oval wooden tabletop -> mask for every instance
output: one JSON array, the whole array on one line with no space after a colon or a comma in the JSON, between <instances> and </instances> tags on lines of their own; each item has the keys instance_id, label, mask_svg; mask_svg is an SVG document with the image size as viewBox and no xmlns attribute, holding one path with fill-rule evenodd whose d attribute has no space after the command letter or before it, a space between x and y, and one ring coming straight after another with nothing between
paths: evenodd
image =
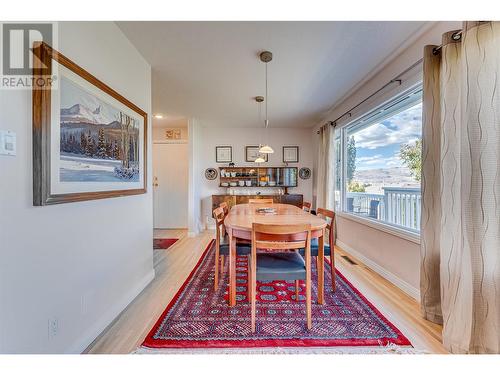
<instances>
[{"instance_id":1,"label":"oval wooden tabletop","mask_svg":"<svg viewBox=\"0 0 500 375\"><path fill-rule=\"evenodd\" d=\"M290 224L311 224L311 230L319 230L326 227L326 221L316 216L306 212L295 206L287 204L280 204L276 203L270 204L241 204L233 206L224 221L225 227L237 230L251 231L253 222L272 225L273 224L285 225ZM276 213L258 213L257 208L272 207L276 209Z\"/></svg>"}]
</instances>

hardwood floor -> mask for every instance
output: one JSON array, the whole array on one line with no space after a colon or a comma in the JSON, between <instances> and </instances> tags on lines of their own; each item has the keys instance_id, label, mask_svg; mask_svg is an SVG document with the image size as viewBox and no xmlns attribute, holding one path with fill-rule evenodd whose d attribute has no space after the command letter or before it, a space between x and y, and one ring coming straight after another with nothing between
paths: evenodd
<instances>
[{"instance_id":1,"label":"hardwood floor","mask_svg":"<svg viewBox=\"0 0 500 375\"><path fill-rule=\"evenodd\" d=\"M156 277L144 290L87 349L85 353L130 353L140 345L169 302L185 280L195 265L208 243L213 237L213 231L207 231L193 238L187 237L186 230L163 230L155 232L155 237L181 238L167 251L156 250L154 256ZM406 335L416 349L424 350L431 353L447 353L441 343L441 326L428 322L420 317L419 304L392 284L364 265L358 259L348 256L358 264L352 265L340 255L348 255L338 247L336 253L336 264L338 269L393 323Z\"/></svg>"},{"instance_id":2,"label":"hardwood floor","mask_svg":"<svg viewBox=\"0 0 500 375\"><path fill-rule=\"evenodd\" d=\"M187 236L187 229L154 229L154 239L165 238L177 238L180 240ZM167 251L153 251L153 262L155 269L159 262L164 261Z\"/></svg>"},{"instance_id":3,"label":"hardwood floor","mask_svg":"<svg viewBox=\"0 0 500 375\"><path fill-rule=\"evenodd\" d=\"M336 246L335 260L337 269L376 307L397 327L402 331L416 349L424 350L430 353L443 354L448 353L441 343L441 336L442 326L428 321L422 318L420 314L420 306L418 302L378 274L366 266L356 258ZM357 264L353 265L340 256L346 255Z\"/></svg>"}]
</instances>

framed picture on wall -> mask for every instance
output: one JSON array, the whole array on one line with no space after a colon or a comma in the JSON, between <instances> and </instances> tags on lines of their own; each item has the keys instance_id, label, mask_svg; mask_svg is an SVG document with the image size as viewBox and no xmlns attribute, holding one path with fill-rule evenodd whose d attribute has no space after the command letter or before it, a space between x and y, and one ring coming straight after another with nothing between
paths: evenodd
<instances>
[{"instance_id":1,"label":"framed picture on wall","mask_svg":"<svg viewBox=\"0 0 500 375\"><path fill-rule=\"evenodd\" d=\"M283 162L286 163L298 163L299 161L299 147L297 146L283 146Z\"/></svg>"},{"instance_id":2,"label":"framed picture on wall","mask_svg":"<svg viewBox=\"0 0 500 375\"><path fill-rule=\"evenodd\" d=\"M33 73L34 79L32 108L33 114L33 204L37 206L106 198L146 193L147 114L138 107L75 63L44 43L36 42L34 46ZM57 76L57 87L47 80L47 68L51 76Z\"/></svg>"},{"instance_id":3,"label":"framed picture on wall","mask_svg":"<svg viewBox=\"0 0 500 375\"><path fill-rule=\"evenodd\" d=\"M219 163L228 163L232 162L232 146L216 146L216 162Z\"/></svg>"},{"instance_id":4,"label":"framed picture on wall","mask_svg":"<svg viewBox=\"0 0 500 375\"><path fill-rule=\"evenodd\" d=\"M259 151L260 147L258 146L246 146L245 149L245 161L248 162L255 162L255 161L259 156L259 155L263 157L266 163L267 161L268 163L268 154L260 154Z\"/></svg>"},{"instance_id":5,"label":"framed picture on wall","mask_svg":"<svg viewBox=\"0 0 500 375\"><path fill-rule=\"evenodd\" d=\"M179 129L166 129L165 132L165 138L168 140L176 140L181 139L181 130Z\"/></svg>"}]
</instances>

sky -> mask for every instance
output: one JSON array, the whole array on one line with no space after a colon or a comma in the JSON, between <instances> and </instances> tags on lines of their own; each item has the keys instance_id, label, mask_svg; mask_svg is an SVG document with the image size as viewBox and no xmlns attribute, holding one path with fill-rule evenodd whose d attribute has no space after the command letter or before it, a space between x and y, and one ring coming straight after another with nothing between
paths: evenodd
<instances>
[{"instance_id":1,"label":"sky","mask_svg":"<svg viewBox=\"0 0 500 375\"><path fill-rule=\"evenodd\" d=\"M399 157L399 151L402 144L412 143L421 138L422 104L420 103L388 119L382 121L366 128L354 134L356 145L357 154L356 159L356 170L364 170L395 167L399 167L403 165Z\"/></svg>"}]
</instances>

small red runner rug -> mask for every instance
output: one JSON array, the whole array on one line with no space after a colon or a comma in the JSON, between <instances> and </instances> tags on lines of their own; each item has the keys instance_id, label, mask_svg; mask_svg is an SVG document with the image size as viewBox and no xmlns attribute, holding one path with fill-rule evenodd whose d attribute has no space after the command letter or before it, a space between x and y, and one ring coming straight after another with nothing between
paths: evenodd
<instances>
[{"instance_id":1,"label":"small red runner rug","mask_svg":"<svg viewBox=\"0 0 500 375\"><path fill-rule=\"evenodd\" d=\"M153 249L159 250L160 249L167 249L173 245L179 239L173 238L164 238L160 239L154 239L153 245Z\"/></svg>"},{"instance_id":2,"label":"small red runner rug","mask_svg":"<svg viewBox=\"0 0 500 375\"><path fill-rule=\"evenodd\" d=\"M336 292L332 293L329 264L325 270L325 305L316 304L317 278L315 262L312 262L313 297L312 316L312 330L306 329L304 284L302 282L298 303L295 299L295 282L278 281L257 283L257 325L255 334L251 332L250 321L250 305L247 299L247 257L237 257L237 303L235 307L228 307L227 302L228 265L226 259L225 274L215 292L213 287L214 273L214 241L212 241L189 276L145 339L143 346L153 348L229 348L361 346L411 345L408 339L361 294L340 272L336 272Z\"/></svg>"}]
</instances>

